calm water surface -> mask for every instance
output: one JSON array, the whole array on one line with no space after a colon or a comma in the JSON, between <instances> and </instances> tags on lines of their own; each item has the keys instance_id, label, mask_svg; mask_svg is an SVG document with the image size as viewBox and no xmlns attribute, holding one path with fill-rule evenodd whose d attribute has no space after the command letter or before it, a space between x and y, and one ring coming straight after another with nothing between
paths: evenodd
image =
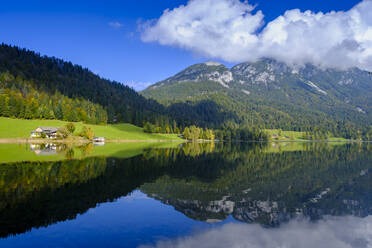
<instances>
[{"instance_id":1,"label":"calm water surface","mask_svg":"<svg viewBox=\"0 0 372 248\"><path fill-rule=\"evenodd\" d=\"M0 145L0 160L0 247L231 247L372 247L372 144L312 144L292 143L240 144L185 144L169 148L162 146L155 148L112 145L105 148L92 146L75 148L47 146L22 146Z\"/></svg>"}]
</instances>

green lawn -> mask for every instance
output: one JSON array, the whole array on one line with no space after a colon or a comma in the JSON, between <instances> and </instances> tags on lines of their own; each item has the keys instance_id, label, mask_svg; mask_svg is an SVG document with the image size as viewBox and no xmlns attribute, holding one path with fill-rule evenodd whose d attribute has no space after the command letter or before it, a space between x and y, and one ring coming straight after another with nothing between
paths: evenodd
<instances>
[{"instance_id":1,"label":"green lawn","mask_svg":"<svg viewBox=\"0 0 372 248\"><path fill-rule=\"evenodd\" d=\"M272 137L273 135L277 135L278 137L277 139L274 138L272 139L273 141L278 140L289 140L298 141L302 141L304 140L303 137L305 134L304 132L290 131L281 131L281 135L279 136L279 130L277 129L266 129L265 131Z\"/></svg>"},{"instance_id":2,"label":"green lawn","mask_svg":"<svg viewBox=\"0 0 372 248\"><path fill-rule=\"evenodd\" d=\"M176 136L178 135L170 134L150 134L143 132L143 129L133 125L129 124L101 125L86 125L80 122L74 123L76 127L75 133L77 133L81 130L84 125L92 129L96 136L103 137L110 140L182 140ZM29 120L15 119L0 117L0 138L29 138L30 132L40 126L55 127L60 127L64 126L67 122L56 120Z\"/></svg>"},{"instance_id":3,"label":"green lawn","mask_svg":"<svg viewBox=\"0 0 372 248\"><path fill-rule=\"evenodd\" d=\"M294 152L297 151L304 151L309 150L312 146L317 145L317 144L309 142L300 142L284 141L282 142L270 142L267 147L264 148L264 152L269 153ZM346 143L341 141L343 140L334 139L336 140L329 140L329 142L323 143L325 146L331 148L335 146L343 145Z\"/></svg>"},{"instance_id":4,"label":"green lawn","mask_svg":"<svg viewBox=\"0 0 372 248\"><path fill-rule=\"evenodd\" d=\"M277 141L275 140L282 141L307 141L304 139L305 133L306 132L290 131L281 131L281 135L279 135L279 130L277 129L265 129L265 130L269 135L272 141ZM328 138L329 143L330 142L344 142L348 141L347 139L336 137L332 137ZM274 137L275 135L275 139Z\"/></svg>"}]
</instances>

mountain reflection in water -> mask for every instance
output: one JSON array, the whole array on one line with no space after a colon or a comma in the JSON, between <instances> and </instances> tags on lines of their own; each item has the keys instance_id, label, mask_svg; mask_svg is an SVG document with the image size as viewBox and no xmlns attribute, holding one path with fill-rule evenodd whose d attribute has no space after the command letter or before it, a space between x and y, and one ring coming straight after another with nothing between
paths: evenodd
<instances>
[{"instance_id":1,"label":"mountain reflection in water","mask_svg":"<svg viewBox=\"0 0 372 248\"><path fill-rule=\"evenodd\" d=\"M301 150L288 152L268 151L267 148L253 147L246 150L233 147L193 160L192 166L183 165L181 160L179 170L172 170L152 183L147 183L139 188L150 196L174 207L189 217L201 221L214 222L226 219L230 214L237 220L250 223L255 222L270 226L274 226L300 215L308 216L312 220L318 219L325 215L333 215L337 216L352 215L363 217L371 214L372 206L372 179L369 171L372 166L372 157L370 148L356 145L347 145L331 147L321 144L305 147ZM180 168L187 168L184 172Z\"/></svg>"},{"instance_id":2,"label":"mountain reflection in water","mask_svg":"<svg viewBox=\"0 0 372 248\"><path fill-rule=\"evenodd\" d=\"M254 223L251 225L233 223L221 225L211 230L208 229L192 236L156 243L157 247L189 247L205 240L216 240L217 244L234 247L235 241L250 244L250 247L292 247L288 237L296 235L304 240L305 244L307 239L322 240L327 231L330 242L339 242L340 247L367 247L372 242L370 233L372 206L372 147L368 144L339 144L335 145L306 143L298 143L277 145L271 144L253 144L243 143L233 144L185 144L176 148L147 149L128 158L97 156L89 156L91 147L85 158L75 159L70 155L64 160L53 162L19 162L0 164L0 236L4 238L16 234L21 234L34 228L45 227L63 221L75 219L101 203L114 201L138 189L150 197L170 206L190 219L211 223L224 221L231 215L236 222ZM219 247L211 245L205 247Z\"/></svg>"}]
</instances>

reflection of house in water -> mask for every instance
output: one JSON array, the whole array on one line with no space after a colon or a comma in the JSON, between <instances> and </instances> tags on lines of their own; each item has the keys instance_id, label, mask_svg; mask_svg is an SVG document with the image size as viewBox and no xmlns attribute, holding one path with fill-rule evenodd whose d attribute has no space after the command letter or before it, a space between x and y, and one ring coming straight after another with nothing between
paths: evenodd
<instances>
[{"instance_id":1,"label":"reflection of house in water","mask_svg":"<svg viewBox=\"0 0 372 248\"><path fill-rule=\"evenodd\" d=\"M55 144L31 144L30 147L31 151L32 151L37 155L46 156L50 155L54 155L57 154L57 145Z\"/></svg>"},{"instance_id":2,"label":"reflection of house in water","mask_svg":"<svg viewBox=\"0 0 372 248\"><path fill-rule=\"evenodd\" d=\"M57 134L58 128L54 127L39 127L32 131L30 137L33 138L42 138L45 134L45 138L53 139L57 137Z\"/></svg>"},{"instance_id":3,"label":"reflection of house in water","mask_svg":"<svg viewBox=\"0 0 372 248\"><path fill-rule=\"evenodd\" d=\"M94 137L93 140L93 144L96 145L100 146L101 145L105 145L105 137Z\"/></svg>"}]
</instances>

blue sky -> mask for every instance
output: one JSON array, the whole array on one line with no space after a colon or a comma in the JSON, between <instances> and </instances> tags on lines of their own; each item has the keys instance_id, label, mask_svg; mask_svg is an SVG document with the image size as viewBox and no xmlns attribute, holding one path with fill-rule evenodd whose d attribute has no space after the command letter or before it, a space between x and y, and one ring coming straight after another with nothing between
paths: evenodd
<instances>
[{"instance_id":1,"label":"blue sky","mask_svg":"<svg viewBox=\"0 0 372 248\"><path fill-rule=\"evenodd\" d=\"M142 89L146 83L154 83L170 76L190 65L208 60L210 56L202 56L189 49L182 49L177 46L163 46L155 42L143 42L137 25L148 20L159 18L167 8L172 9L188 2L179 0L163 0L79 1L4 0L0 7L0 42L15 45L36 51L43 55L54 56L81 65L106 78L128 84L137 89ZM348 10L361 1L349 0L342 1L326 0L285 0L281 1L269 0L253 0L248 3L256 6L256 10L261 10L265 16L265 23L272 21L287 10L297 8L303 11L307 10L328 12L332 10ZM224 62L224 57L216 58L216 60L231 66L234 62Z\"/></svg>"}]
</instances>

